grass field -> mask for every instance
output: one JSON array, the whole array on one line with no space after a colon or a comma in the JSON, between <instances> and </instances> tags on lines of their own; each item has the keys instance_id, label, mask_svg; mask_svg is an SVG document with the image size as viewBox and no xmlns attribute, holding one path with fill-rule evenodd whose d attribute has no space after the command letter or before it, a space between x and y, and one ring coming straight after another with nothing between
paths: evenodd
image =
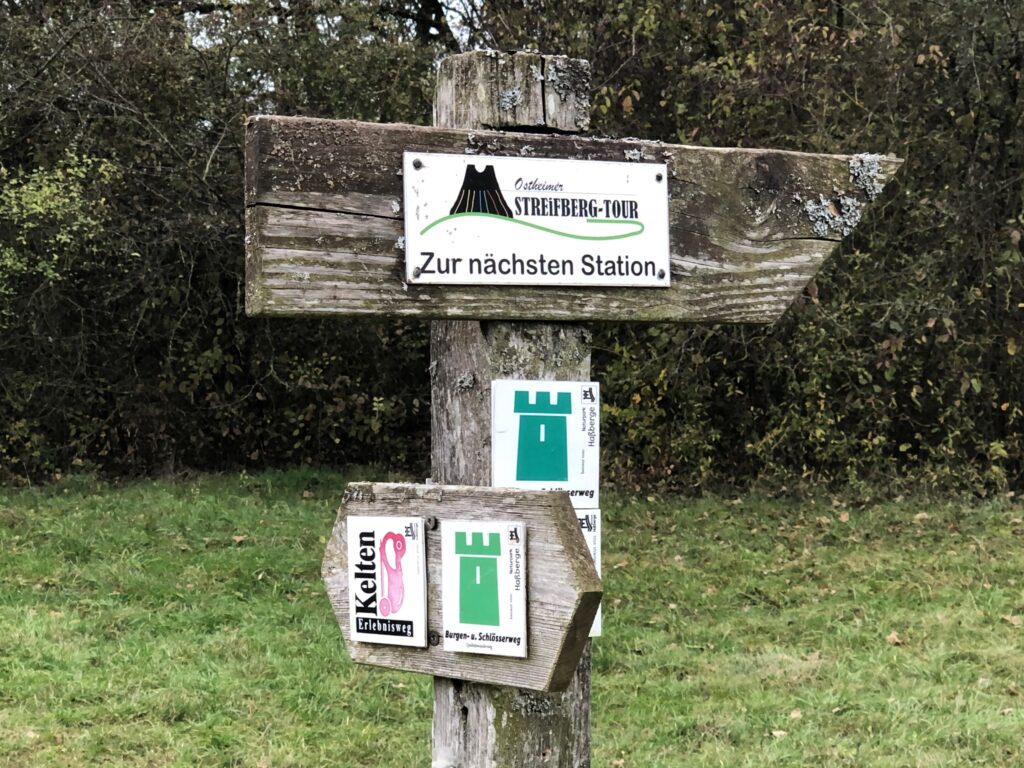
<instances>
[{"instance_id":1,"label":"grass field","mask_svg":"<svg viewBox=\"0 0 1024 768\"><path fill-rule=\"evenodd\" d=\"M696 766L1021 766L1024 759L1024 507L1006 501L971 504L911 501L863 507L752 498L649 502L613 497L605 505L605 636L594 643L593 765L614 768ZM130 484L116 489L83 477L38 490L0 491L0 766L428 766L431 683L425 678L350 665L319 578L319 564L345 478L326 472L290 472Z\"/></svg>"}]
</instances>

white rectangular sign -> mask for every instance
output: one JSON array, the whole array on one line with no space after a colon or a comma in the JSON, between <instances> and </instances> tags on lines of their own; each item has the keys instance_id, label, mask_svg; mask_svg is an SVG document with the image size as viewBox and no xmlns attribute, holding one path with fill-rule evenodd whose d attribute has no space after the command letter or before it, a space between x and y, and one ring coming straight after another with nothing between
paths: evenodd
<instances>
[{"instance_id":1,"label":"white rectangular sign","mask_svg":"<svg viewBox=\"0 0 1024 768\"><path fill-rule=\"evenodd\" d=\"M527 599L526 526L520 522L503 521L485 522L446 520L441 522L442 566L442 613L444 650L525 658L527 654Z\"/></svg>"},{"instance_id":2,"label":"white rectangular sign","mask_svg":"<svg viewBox=\"0 0 1024 768\"><path fill-rule=\"evenodd\" d=\"M374 517L348 516L347 523L349 604L352 641L418 647L426 647L426 565L423 520L417 517Z\"/></svg>"},{"instance_id":3,"label":"white rectangular sign","mask_svg":"<svg viewBox=\"0 0 1024 768\"><path fill-rule=\"evenodd\" d=\"M593 559L598 576L602 574L601 561L601 511L597 509L579 509L575 511L583 534ZM599 606L590 631L590 637L600 637L602 632L602 605Z\"/></svg>"},{"instance_id":4,"label":"white rectangular sign","mask_svg":"<svg viewBox=\"0 0 1024 768\"><path fill-rule=\"evenodd\" d=\"M492 486L533 490L566 490L576 510L597 508L599 504L599 434L600 388L597 382L572 382L497 380L492 382Z\"/></svg>"},{"instance_id":5,"label":"white rectangular sign","mask_svg":"<svg viewBox=\"0 0 1024 768\"><path fill-rule=\"evenodd\" d=\"M669 287L668 176L665 164L439 154L404 152L404 182L406 281L417 284L450 284Z\"/></svg>"}]
</instances>

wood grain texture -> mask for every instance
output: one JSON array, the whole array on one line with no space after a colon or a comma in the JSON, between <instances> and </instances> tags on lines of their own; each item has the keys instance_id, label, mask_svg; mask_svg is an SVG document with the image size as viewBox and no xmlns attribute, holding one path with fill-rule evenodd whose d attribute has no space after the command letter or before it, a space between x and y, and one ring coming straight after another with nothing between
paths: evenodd
<instances>
[{"instance_id":1,"label":"wood grain texture","mask_svg":"<svg viewBox=\"0 0 1024 768\"><path fill-rule=\"evenodd\" d=\"M591 113L589 108L590 66L587 60L528 52L476 51L447 57L440 64L434 108L434 125L469 126L496 130L537 129L571 132L587 130Z\"/></svg>"},{"instance_id":2,"label":"wood grain texture","mask_svg":"<svg viewBox=\"0 0 1024 768\"><path fill-rule=\"evenodd\" d=\"M589 380L591 333L580 325L437 320L431 324L432 471L437 482L490 485L490 381L499 378ZM435 676L432 768L583 768L590 765L590 701L591 661L589 641L569 687L563 693L541 694L521 688L484 685ZM443 103L449 99L490 101L495 84L461 93L447 87L446 80L460 77L458 65L442 66L437 95L439 125L473 129L482 125ZM557 98L544 106L547 126L569 130L578 118L578 103ZM459 57L456 62L472 70L476 61ZM589 65L576 70L589 78ZM544 57L550 71L553 57ZM580 92L587 94L588 85L581 85ZM589 115L589 101L582 108Z\"/></svg>"},{"instance_id":3,"label":"wood grain texture","mask_svg":"<svg viewBox=\"0 0 1024 768\"><path fill-rule=\"evenodd\" d=\"M270 315L397 315L422 318L734 322L773 322L786 310L842 238L852 230L879 187L887 183L903 161L889 156L857 166L859 156L819 155L773 150L695 148L632 140L591 139L562 135L519 134L282 117L253 117L246 128L247 312ZM668 289L410 285L404 282L402 151L415 151L666 163L668 170L672 286ZM863 167L877 167L877 173L865 178Z\"/></svg>"},{"instance_id":4,"label":"wood grain texture","mask_svg":"<svg viewBox=\"0 0 1024 768\"><path fill-rule=\"evenodd\" d=\"M546 691L564 689L570 681L587 643L588 633L601 597L601 584L567 494L563 493L437 485L355 483L348 485L321 568L325 585L352 659L357 662L453 678ZM349 515L434 517L439 520L508 520L525 522L527 530L527 587L528 657L524 659L443 651L443 644L424 649L353 642L350 629L346 520ZM440 526L426 533L428 601L428 631L442 632Z\"/></svg>"},{"instance_id":5,"label":"wood grain texture","mask_svg":"<svg viewBox=\"0 0 1024 768\"><path fill-rule=\"evenodd\" d=\"M436 321L431 325L432 443L432 472L435 482L489 485L491 476L490 382L498 377L570 381L590 379L591 332L583 326L571 324L458 321ZM436 677L433 737L435 766L479 766L489 768L578 768L589 765L591 663L589 642L570 686L563 693L541 694L517 688L504 688Z\"/></svg>"}]
</instances>

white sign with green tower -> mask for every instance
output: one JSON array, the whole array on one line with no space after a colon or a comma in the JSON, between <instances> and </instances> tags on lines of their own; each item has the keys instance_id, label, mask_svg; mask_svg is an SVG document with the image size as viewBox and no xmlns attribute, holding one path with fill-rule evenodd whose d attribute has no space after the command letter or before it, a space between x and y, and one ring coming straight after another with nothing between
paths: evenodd
<instances>
[{"instance_id":1,"label":"white sign with green tower","mask_svg":"<svg viewBox=\"0 0 1024 768\"><path fill-rule=\"evenodd\" d=\"M599 508L599 438L600 388L597 382L567 382L508 380L492 381L492 486L521 488L535 490L566 490L576 510Z\"/></svg>"},{"instance_id":2,"label":"white sign with green tower","mask_svg":"<svg viewBox=\"0 0 1024 768\"><path fill-rule=\"evenodd\" d=\"M497 380L492 382L492 486L542 490L565 490L569 495L597 569L600 575L601 523L599 496L600 389L598 382L519 380ZM601 636L602 618L600 607L591 629L591 637Z\"/></svg>"},{"instance_id":3,"label":"white sign with green tower","mask_svg":"<svg viewBox=\"0 0 1024 768\"><path fill-rule=\"evenodd\" d=\"M526 527L522 522L502 521L490 522L446 520L441 522L442 570L442 615L444 650L525 658L527 654L526 549Z\"/></svg>"}]
</instances>

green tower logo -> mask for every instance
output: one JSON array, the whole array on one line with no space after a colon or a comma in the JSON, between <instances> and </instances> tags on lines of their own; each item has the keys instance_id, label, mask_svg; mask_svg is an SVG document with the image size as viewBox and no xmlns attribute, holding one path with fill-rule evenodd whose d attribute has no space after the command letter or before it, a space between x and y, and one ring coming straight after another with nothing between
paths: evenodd
<instances>
[{"instance_id":1,"label":"green tower logo","mask_svg":"<svg viewBox=\"0 0 1024 768\"><path fill-rule=\"evenodd\" d=\"M500 615L498 585L498 559L501 554L501 539L499 534L455 532L455 553L460 556L459 569L460 594L459 601L459 618L461 623L495 626L500 626Z\"/></svg>"},{"instance_id":2,"label":"green tower logo","mask_svg":"<svg viewBox=\"0 0 1024 768\"><path fill-rule=\"evenodd\" d=\"M552 392L536 392L534 404L530 402L528 391L516 391L514 395L514 412L520 415L516 479L520 481L536 481L563 482L568 480L568 449L567 420L572 411L571 392L557 392L555 403L551 402Z\"/></svg>"}]
</instances>

